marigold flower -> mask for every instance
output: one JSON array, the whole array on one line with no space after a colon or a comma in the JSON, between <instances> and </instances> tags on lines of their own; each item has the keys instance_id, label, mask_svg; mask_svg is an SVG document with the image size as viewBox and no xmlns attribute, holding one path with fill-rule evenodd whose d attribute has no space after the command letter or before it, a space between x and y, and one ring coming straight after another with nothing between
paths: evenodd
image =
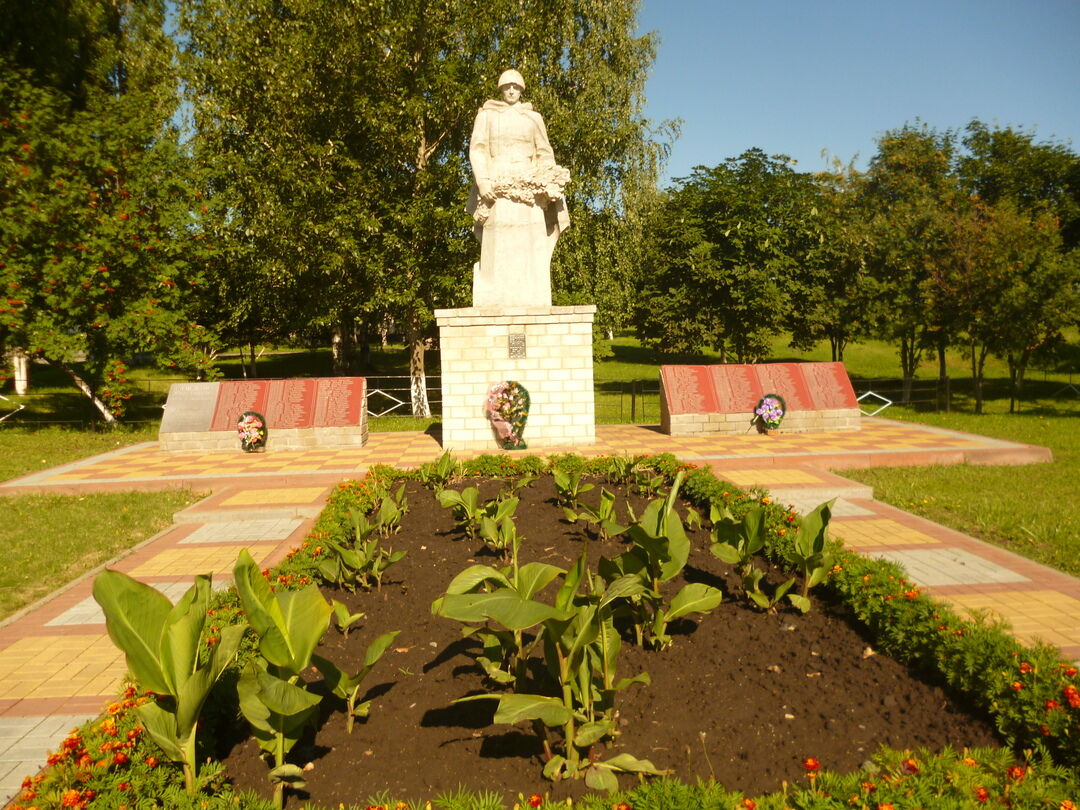
<instances>
[{"instance_id":1,"label":"marigold flower","mask_svg":"<svg viewBox=\"0 0 1080 810\"><path fill-rule=\"evenodd\" d=\"M1049 727L1045 725L1040 725L1039 729L1042 736L1050 736L1052 732Z\"/></svg>"},{"instance_id":2,"label":"marigold flower","mask_svg":"<svg viewBox=\"0 0 1080 810\"><path fill-rule=\"evenodd\" d=\"M1028 662L1025 661L1020 663L1018 668L1021 673L1026 674L1032 672L1035 668Z\"/></svg>"},{"instance_id":3,"label":"marigold flower","mask_svg":"<svg viewBox=\"0 0 1080 810\"><path fill-rule=\"evenodd\" d=\"M877 810L895 810L894 805L890 803L877 803Z\"/></svg>"},{"instance_id":4,"label":"marigold flower","mask_svg":"<svg viewBox=\"0 0 1080 810\"><path fill-rule=\"evenodd\" d=\"M978 786L974 788L976 800L980 803L985 803L988 801L990 794L986 787Z\"/></svg>"},{"instance_id":5,"label":"marigold flower","mask_svg":"<svg viewBox=\"0 0 1080 810\"><path fill-rule=\"evenodd\" d=\"M817 772L820 768L820 763L815 757L807 757L802 762L802 768L809 773Z\"/></svg>"},{"instance_id":6,"label":"marigold flower","mask_svg":"<svg viewBox=\"0 0 1080 810\"><path fill-rule=\"evenodd\" d=\"M1076 667L1070 666L1063 669L1062 671L1064 675L1071 678L1076 676L1078 671Z\"/></svg>"},{"instance_id":7,"label":"marigold flower","mask_svg":"<svg viewBox=\"0 0 1080 810\"><path fill-rule=\"evenodd\" d=\"M613 806L613 810L632 810L631 805L624 802L622 803L618 803Z\"/></svg>"},{"instance_id":8,"label":"marigold flower","mask_svg":"<svg viewBox=\"0 0 1080 810\"><path fill-rule=\"evenodd\" d=\"M1046 712L1057 710L1061 708L1061 704L1056 700L1050 699L1045 701L1044 707Z\"/></svg>"},{"instance_id":9,"label":"marigold flower","mask_svg":"<svg viewBox=\"0 0 1080 810\"><path fill-rule=\"evenodd\" d=\"M1063 694L1070 707L1075 708L1080 708L1080 693L1075 686L1069 685L1063 689Z\"/></svg>"},{"instance_id":10,"label":"marigold flower","mask_svg":"<svg viewBox=\"0 0 1080 810\"><path fill-rule=\"evenodd\" d=\"M1007 768L1006 775L1009 780L1015 782L1021 782L1027 776L1027 768L1020 766L1014 765Z\"/></svg>"},{"instance_id":11,"label":"marigold flower","mask_svg":"<svg viewBox=\"0 0 1080 810\"><path fill-rule=\"evenodd\" d=\"M1076 810L1076 805L1070 800L1065 799L1061 802L1059 806L1058 810Z\"/></svg>"},{"instance_id":12,"label":"marigold flower","mask_svg":"<svg viewBox=\"0 0 1080 810\"><path fill-rule=\"evenodd\" d=\"M536 808L541 806L543 802L543 796L540 794L533 794L528 798L527 802L530 807Z\"/></svg>"},{"instance_id":13,"label":"marigold flower","mask_svg":"<svg viewBox=\"0 0 1080 810\"><path fill-rule=\"evenodd\" d=\"M1011 689L1016 692L1022 691L1024 687L1023 683L1018 681L1014 681L1011 685Z\"/></svg>"},{"instance_id":14,"label":"marigold flower","mask_svg":"<svg viewBox=\"0 0 1080 810\"><path fill-rule=\"evenodd\" d=\"M72 788L70 788L63 793L61 797L61 806L66 807L77 807L81 801L81 795L79 790Z\"/></svg>"},{"instance_id":15,"label":"marigold flower","mask_svg":"<svg viewBox=\"0 0 1080 810\"><path fill-rule=\"evenodd\" d=\"M901 771L906 774L917 774L920 772L917 761L913 758L909 758L902 761L900 765L901 767Z\"/></svg>"},{"instance_id":16,"label":"marigold flower","mask_svg":"<svg viewBox=\"0 0 1080 810\"><path fill-rule=\"evenodd\" d=\"M147 757L144 761L147 766L152 769L156 767L159 763L159 761L156 757L151 755Z\"/></svg>"},{"instance_id":17,"label":"marigold flower","mask_svg":"<svg viewBox=\"0 0 1080 810\"><path fill-rule=\"evenodd\" d=\"M745 798L742 803L740 807L744 810L756 810L757 806L757 803L751 799Z\"/></svg>"},{"instance_id":18,"label":"marigold flower","mask_svg":"<svg viewBox=\"0 0 1080 810\"><path fill-rule=\"evenodd\" d=\"M969 767L975 767L977 764L976 760L969 756L968 756L963 759L963 763Z\"/></svg>"}]
</instances>

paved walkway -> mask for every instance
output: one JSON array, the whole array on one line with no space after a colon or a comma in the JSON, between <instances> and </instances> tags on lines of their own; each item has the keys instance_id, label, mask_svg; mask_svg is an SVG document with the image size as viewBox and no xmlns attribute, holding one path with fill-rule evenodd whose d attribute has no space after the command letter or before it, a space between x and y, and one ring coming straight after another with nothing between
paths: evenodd
<instances>
[{"instance_id":1,"label":"paved walkway","mask_svg":"<svg viewBox=\"0 0 1080 810\"><path fill-rule=\"evenodd\" d=\"M864 430L844 433L674 438L642 426L599 426L596 444L587 448L558 448L548 452L574 451L588 455L672 452L684 461L710 464L716 474L741 487L766 486L775 499L804 511L837 496L831 532L852 548L902 563L921 587L963 609L989 609L1006 617L1023 640L1042 638L1059 646L1067 656L1080 659L1080 580L875 501L870 490L831 471L860 467L939 464L1027 464L1051 460L1046 449L917 425L879 419L864 419ZM412 468L443 453L435 436L421 433L375 433L361 449L177 455L161 452L155 443L140 444L0 484L0 494L76 492L187 487L213 494L176 515L174 524L109 565L158 587L174 600L189 586L194 573L213 571L218 587L226 585L239 548L246 548L261 565L273 565L304 538L334 485L378 463ZM116 692L125 670L123 656L109 641L101 612L90 595L92 572L0 624L0 803L15 795L23 776L34 773L71 728L96 715Z\"/></svg>"}]
</instances>

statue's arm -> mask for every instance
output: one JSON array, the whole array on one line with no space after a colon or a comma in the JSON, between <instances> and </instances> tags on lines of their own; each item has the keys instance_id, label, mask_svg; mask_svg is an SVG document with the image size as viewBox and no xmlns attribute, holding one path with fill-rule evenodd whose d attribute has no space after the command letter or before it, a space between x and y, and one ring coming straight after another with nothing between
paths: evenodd
<instances>
[{"instance_id":1,"label":"statue's arm","mask_svg":"<svg viewBox=\"0 0 1080 810\"><path fill-rule=\"evenodd\" d=\"M490 153L488 117L487 113L481 109L476 116L469 146L469 157L478 191L481 197L490 202L493 198L492 183L493 179L490 172Z\"/></svg>"}]
</instances>

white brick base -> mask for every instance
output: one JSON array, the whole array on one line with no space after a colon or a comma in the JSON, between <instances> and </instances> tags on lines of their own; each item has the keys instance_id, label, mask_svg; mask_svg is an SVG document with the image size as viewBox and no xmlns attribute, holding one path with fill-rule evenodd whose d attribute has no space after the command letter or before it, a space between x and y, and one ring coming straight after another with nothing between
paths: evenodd
<instances>
[{"instance_id":1,"label":"white brick base","mask_svg":"<svg viewBox=\"0 0 1080 810\"><path fill-rule=\"evenodd\" d=\"M458 450L499 450L483 408L490 387L504 381L518 381L529 391L531 406L523 437L530 448L591 444L595 442L592 345L593 306L498 309L476 308L435 310L435 316L440 329L443 447Z\"/></svg>"}]
</instances>

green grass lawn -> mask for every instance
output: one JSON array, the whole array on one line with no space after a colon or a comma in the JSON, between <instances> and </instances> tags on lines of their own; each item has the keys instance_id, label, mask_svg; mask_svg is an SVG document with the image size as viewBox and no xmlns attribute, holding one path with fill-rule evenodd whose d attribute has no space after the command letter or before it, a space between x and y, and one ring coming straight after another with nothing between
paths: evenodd
<instances>
[{"instance_id":1,"label":"green grass lawn","mask_svg":"<svg viewBox=\"0 0 1080 810\"><path fill-rule=\"evenodd\" d=\"M54 495L0 496L0 506L4 519L0 523L0 545L5 551L5 564L0 570L0 619L5 617L91 570L170 525L174 514L198 499L189 491L168 491L155 493L115 493L72 496Z\"/></svg>"},{"instance_id":2,"label":"green grass lawn","mask_svg":"<svg viewBox=\"0 0 1080 810\"><path fill-rule=\"evenodd\" d=\"M841 471L842 475L873 486L875 498L1076 576L1080 576L1080 510L1076 508L1077 488L1076 470L1080 469L1080 407L1073 407L1055 415L1031 414L987 414L979 416L968 413L933 414L894 408L887 412L891 417L1051 448L1054 463L1015 467L949 466L883 468Z\"/></svg>"}]
</instances>

